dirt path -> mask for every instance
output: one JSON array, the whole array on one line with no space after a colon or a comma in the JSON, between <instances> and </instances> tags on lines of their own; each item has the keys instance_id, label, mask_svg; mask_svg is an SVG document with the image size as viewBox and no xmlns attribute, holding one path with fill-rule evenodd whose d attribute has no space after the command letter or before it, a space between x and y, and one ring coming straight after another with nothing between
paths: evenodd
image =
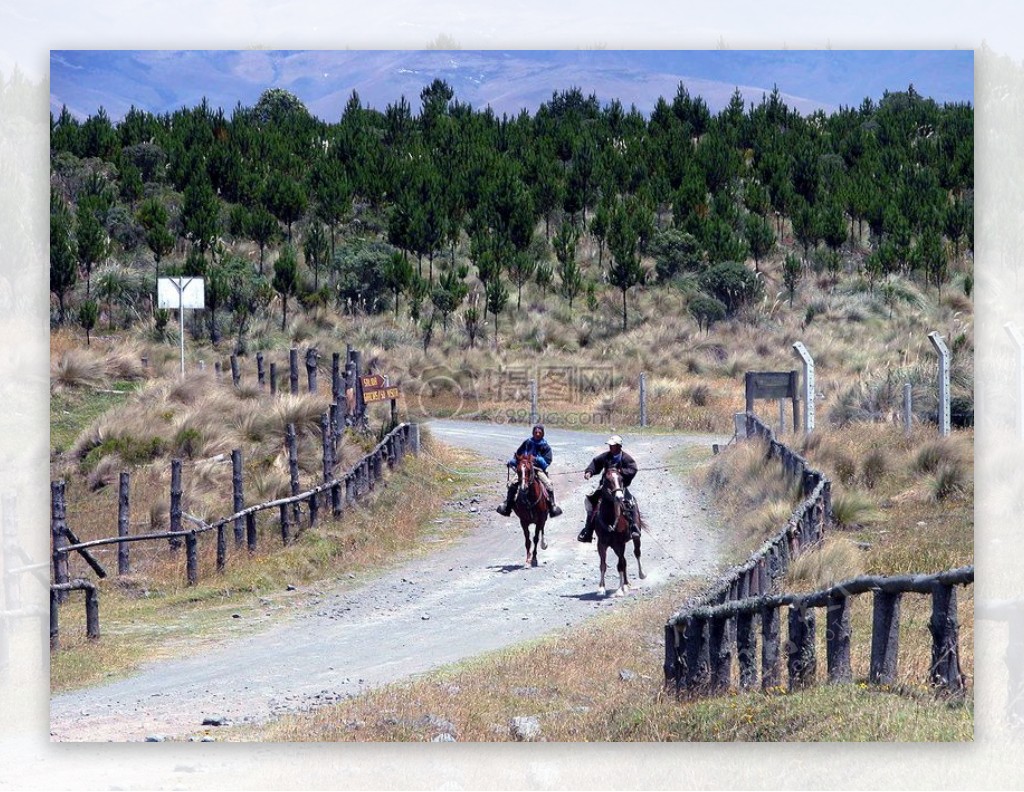
<instances>
[{"instance_id":1,"label":"dirt path","mask_svg":"<svg viewBox=\"0 0 1024 792\"><path fill-rule=\"evenodd\" d=\"M583 519L583 496L594 486L578 472L552 476L564 515L547 523L547 543L537 568L523 567L525 551L518 521L494 513L505 479L503 462L528 433L526 428L437 420L430 425L437 438L495 460L492 498L465 508L478 508L470 534L453 546L412 561L359 586L323 596L313 610L250 638L233 641L190 659L150 664L128 679L55 696L51 700L51 739L65 741L141 740L156 734L180 739L203 734L203 719L218 716L234 723L259 720L328 703L392 681L580 622L623 600L597 597L598 567L595 546L574 541ZM643 543L644 581L633 580L634 590L649 591L676 577L705 576L714 569L721 546L697 495L686 487L674 469L666 470L672 453L685 445L709 445L722 437L657 435L634 439L626 436L626 448L634 455L641 470L632 487L650 526ZM556 460L551 472L581 471L594 454L604 449L605 434L551 430L549 437ZM635 579L635 561L629 554L629 575ZM608 583L618 581L612 565Z\"/></svg>"}]
</instances>

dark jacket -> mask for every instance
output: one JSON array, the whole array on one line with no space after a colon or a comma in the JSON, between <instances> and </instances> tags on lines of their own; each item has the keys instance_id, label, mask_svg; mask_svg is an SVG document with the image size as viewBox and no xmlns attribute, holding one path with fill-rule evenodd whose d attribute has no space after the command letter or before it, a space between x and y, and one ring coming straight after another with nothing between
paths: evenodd
<instances>
[{"instance_id":1,"label":"dark jacket","mask_svg":"<svg viewBox=\"0 0 1024 792\"><path fill-rule=\"evenodd\" d=\"M515 453L516 456L528 453L532 454L534 458L534 462L541 470L545 471L551 463L553 458L552 450L548 442L543 437L537 442L532 436L524 441L519 447ZM510 461L514 464L514 459Z\"/></svg>"},{"instance_id":2,"label":"dark jacket","mask_svg":"<svg viewBox=\"0 0 1024 792\"><path fill-rule=\"evenodd\" d=\"M623 476L623 482L628 488L638 471L635 460L625 451L621 451L617 457L609 451L605 451L594 458L585 470L593 476L601 472L607 467L618 466Z\"/></svg>"}]
</instances>

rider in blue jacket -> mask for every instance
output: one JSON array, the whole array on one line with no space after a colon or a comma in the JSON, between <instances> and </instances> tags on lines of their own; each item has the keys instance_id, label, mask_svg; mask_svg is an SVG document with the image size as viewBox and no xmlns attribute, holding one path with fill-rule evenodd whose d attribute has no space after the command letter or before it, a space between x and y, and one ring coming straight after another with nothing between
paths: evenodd
<instances>
[{"instance_id":1,"label":"rider in blue jacket","mask_svg":"<svg viewBox=\"0 0 1024 792\"><path fill-rule=\"evenodd\" d=\"M536 476L547 489L549 500L549 515L553 517L561 515L562 511L556 504L552 485L545 471L550 465L552 461L552 449L544 437L544 425L538 424L533 427L532 435L520 445L512 459L507 463L509 467L514 468L516 464L515 457L527 453L532 453ZM495 509L500 514L507 517L511 515L512 507L518 488L518 480L513 480L509 485L505 503Z\"/></svg>"}]
</instances>

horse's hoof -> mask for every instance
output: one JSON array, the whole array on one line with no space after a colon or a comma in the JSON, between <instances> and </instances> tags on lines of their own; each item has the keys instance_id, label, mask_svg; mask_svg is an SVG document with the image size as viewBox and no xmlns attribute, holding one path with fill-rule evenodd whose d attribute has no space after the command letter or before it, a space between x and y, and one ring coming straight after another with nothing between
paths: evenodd
<instances>
[{"instance_id":1,"label":"horse's hoof","mask_svg":"<svg viewBox=\"0 0 1024 792\"><path fill-rule=\"evenodd\" d=\"M536 557L533 557L530 562L531 567L537 567L538 565L538 561Z\"/></svg>"},{"instance_id":2,"label":"horse's hoof","mask_svg":"<svg viewBox=\"0 0 1024 792\"><path fill-rule=\"evenodd\" d=\"M628 587L618 589L613 596L618 597L622 597L628 595L629 591Z\"/></svg>"},{"instance_id":3,"label":"horse's hoof","mask_svg":"<svg viewBox=\"0 0 1024 792\"><path fill-rule=\"evenodd\" d=\"M645 580L646 576L641 570L638 575L639 579L643 580L644 578Z\"/></svg>"},{"instance_id":4,"label":"horse's hoof","mask_svg":"<svg viewBox=\"0 0 1024 792\"><path fill-rule=\"evenodd\" d=\"M548 548L547 542L542 540L541 547L541 549L547 550Z\"/></svg>"},{"instance_id":5,"label":"horse's hoof","mask_svg":"<svg viewBox=\"0 0 1024 792\"><path fill-rule=\"evenodd\" d=\"M602 596L602 597L606 595L606 589L602 587L600 587L597 591L598 596Z\"/></svg>"}]
</instances>

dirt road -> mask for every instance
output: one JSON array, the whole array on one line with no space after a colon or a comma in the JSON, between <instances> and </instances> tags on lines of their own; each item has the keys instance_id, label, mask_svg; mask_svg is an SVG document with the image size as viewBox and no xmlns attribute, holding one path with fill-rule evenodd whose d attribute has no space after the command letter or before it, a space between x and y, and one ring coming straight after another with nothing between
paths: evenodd
<instances>
[{"instance_id":1,"label":"dirt road","mask_svg":"<svg viewBox=\"0 0 1024 792\"><path fill-rule=\"evenodd\" d=\"M471 505L469 491L462 506L474 523L465 539L357 585L339 583L338 589L320 598L312 610L253 636L226 642L193 658L149 664L130 678L52 697L51 704L51 739L65 741L131 741L157 735L180 740L203 733L203 719L216 716L237 723L258 720L327 703L455 661L576 624L624 600L597 596L598 569L596 544L584 545L574 539L583 522L583 497L595 484L583 480L581 470L604 446L605 434L551 430L548 437L554 451L553 479L564 515L548 522L546 551L541 551L538 568L523 567L525 552L518 520L494 513L505 484L504 464L529 428L451 421L433 421L429 427L441 441L473 450L494 463L494 484L489 496ZM632 488L650 527L643 543L644 581L632 580L636 592L650 591L673 578L709 575L716 566L720 544L696 493L669 466L672 453L685 445L708 446L722 437L661 435L632 438L626 433L626 446L641 468ZM629 575L635 579L635 562L629 554ZM612 564L608 584L618 581Z\"/></svg>"}]
</instances>

